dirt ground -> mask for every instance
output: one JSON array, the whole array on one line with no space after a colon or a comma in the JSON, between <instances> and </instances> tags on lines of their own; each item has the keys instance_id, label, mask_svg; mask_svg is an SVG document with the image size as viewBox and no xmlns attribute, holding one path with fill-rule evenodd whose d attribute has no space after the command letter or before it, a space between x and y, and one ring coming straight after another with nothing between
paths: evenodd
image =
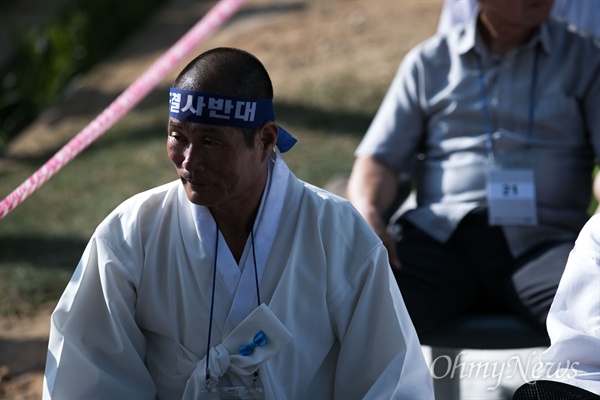
<instances>
[{"instance_id":1,"label":"dirt ground","mask_svg":"<svg viewBox=\"0 0 600 400\"><path fill-rule=\"evenodd\" d=\"M292 91L312 80L325 80L334 75L349 74L366 88L372 85L387 87L402 57L409 49L435 32L442 0L343 0L267 1L249 0L229 23L203 43L194 54L215 46L230 46L243 48L257 55L270 71L276 93L281 86ZM62 145L96 116L122 91L200 18L213 3L188 0L169 0L152 22L116 52L114 56L82 78L70 89L72 93L64 102L43 113L9 148L9 156L33 155L50 146ZM0 399L41 399L43 372L46 355L50 315L55 304L49 304L34 315L21 318L0 317ZM106 94L83 101L81 96L91 91Z\"/></svg>"}]
</instances>

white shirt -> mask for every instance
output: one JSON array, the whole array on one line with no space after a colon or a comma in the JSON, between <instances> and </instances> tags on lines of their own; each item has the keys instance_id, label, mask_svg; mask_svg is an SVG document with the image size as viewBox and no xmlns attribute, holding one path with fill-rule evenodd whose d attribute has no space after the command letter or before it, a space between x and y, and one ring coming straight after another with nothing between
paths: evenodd
<instances>
[{"instance_id":1,"label":"white shirt","mask_svg":"<svg viewBox=\"0 0 600 400\"><path fill-rule=\"evenodd\" d=\"M570 255L547 319L547 327L552 345L542 354L540 359L547 367L545 379L563 381L600 395L600 214L595 214L588 222L582 230Z\"/></svg>"},{"instance_id":2,"label":"white shirt","mask_svg":"<svg viewBox=\"0 0 600 400\"><path fill-rule=\"evenodd\" d=\"M259 311L281 329L281 347L259 366L259 383L268 399L345 399L356 398L433 399L430 375L417 337L390 269L385 248L354 208L346 200L296 179L276 153L268 198L281 189L281 211L266 259L257 252L257 265L265 264L260 283L261 308L257 306L255 289L251 291L251 315L236 326L230 318L239 290L231 291L221 272L216 275L210 353L220 385L249 385L252 379L238 363L243 358L232 353L232 338ZM44 398L182 398L184 392L202 384L210 316L215 248L205 241L212 235L197 231L193 212L181 183L176 181L135 196L122 204L101 223L89 243L71 281L53 313L44 386ZM261 228L271 210L267 199L260 220L256 222L256 250L267 248ZM240 272L252 271L252 261ZM285 179L287 187L275 184Z\"/></svg>"}]
</instances>

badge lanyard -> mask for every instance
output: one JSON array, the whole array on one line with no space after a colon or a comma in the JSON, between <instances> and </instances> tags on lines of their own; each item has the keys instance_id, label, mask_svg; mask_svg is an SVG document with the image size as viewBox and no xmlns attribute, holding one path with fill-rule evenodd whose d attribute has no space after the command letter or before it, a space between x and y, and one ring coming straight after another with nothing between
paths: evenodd
<instances>
[{"instance_id":1,"label":"badge lanyard","mask_svg":"<svg viewBox=\"0 0 600 400\"><path fill-rule=\"evenodd\" d=\"M217 224L216 227L215 259L213 269L212 291L211 296L210 318L209 325L206 358L206 387L208 390L210 377L209 370L209 361L210 359L209 354L210 348L212 327L214 306L215 286L217 270L218 249L219 237L219 229ZM257 296L257 300L259 305L261 304L259 286L257 268L255 251L253 230L251 230L251 239L252 251L254 267ZM258 370L254 372L252 386L254 389L258 374Z\"/></svg>"},{"instance_id":2,"label":"badge lanyard","mask_svg":"<svg viewBox=\"0 0 600 400\"><path fill-rule=\"evenodd\" d=\"M494 161L494 152L492 138L492 131L487 101L485 86L484 71L481 58L477 53L477 61L479 73L478 77L482 114L486 138L486 149L488 157L491 161ZM527 132L527 149L529 149L533 132L533 124L536 96L539 52L534 50L534 56L530 89Z\"/></svg>"},{"instance_id":3,"label":"badge lanyard","mask_svg":"<svg viewBox=\"0 0 600 400\"><path fill-rule=\"evenodd\" d=\"M532 168L510 168L498 167L493 143L492 130L485 88L484 70L481 58L477 53L477 60L479 72L478 77L482 114L485 132L486 151L490 165L487 174L487 194L489 209L489 225L537 225L537 216L535 194L534 172ZM534 125L534 113L535 107L539 56L539 52L534 48L534 54L531 78L528 115L527 130L526 151L530 151Z\"/></svg>"}]
</instances>

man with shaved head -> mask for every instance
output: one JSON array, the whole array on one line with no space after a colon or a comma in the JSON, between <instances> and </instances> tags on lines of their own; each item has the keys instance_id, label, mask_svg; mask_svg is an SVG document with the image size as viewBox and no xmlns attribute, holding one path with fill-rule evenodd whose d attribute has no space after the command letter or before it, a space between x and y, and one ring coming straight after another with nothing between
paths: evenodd
<instances>
[{"instance_id":1,"label":"man with shaved head","mask_svg":"<svg viewBox=\"0 0 600 400\"><path fill-rule=\"evenodd\" d=\"M433 398L430 376L413 326L390 270L385 247L348 201L296 179L274 148L287 152L297 140L275 123L272 85L267 71L256 57L240 49L218 48L202 54L183 69L170 90L167 151L180 179L144 192L124 202L102 222L94 234L71 281L53 313L44 387L44 398L111 399L268 399Z\"/></svg>"}]
</instances>

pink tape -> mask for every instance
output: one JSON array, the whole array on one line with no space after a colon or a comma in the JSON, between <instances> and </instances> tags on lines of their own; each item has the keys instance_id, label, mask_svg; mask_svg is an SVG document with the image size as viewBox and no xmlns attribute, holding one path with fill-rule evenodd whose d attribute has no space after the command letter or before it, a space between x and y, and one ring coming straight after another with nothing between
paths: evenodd
<instances>
[{"instance_id":1,"label":"pink tape","mask_svg":"<svg viewBox=\"0 0 600 400\"><path fill-rule=\"evenodd\" d=\"M233 15L234 15L246 0L220 0L210 11L165 53L158 59L132 84L100 114L39 169L5 198L0 202L0 219L4 218L12 210L21 203L65 165L74 158L104 133L148 94L155 87L186 57L203 41Z\"/></svg>"}]
</instances>

